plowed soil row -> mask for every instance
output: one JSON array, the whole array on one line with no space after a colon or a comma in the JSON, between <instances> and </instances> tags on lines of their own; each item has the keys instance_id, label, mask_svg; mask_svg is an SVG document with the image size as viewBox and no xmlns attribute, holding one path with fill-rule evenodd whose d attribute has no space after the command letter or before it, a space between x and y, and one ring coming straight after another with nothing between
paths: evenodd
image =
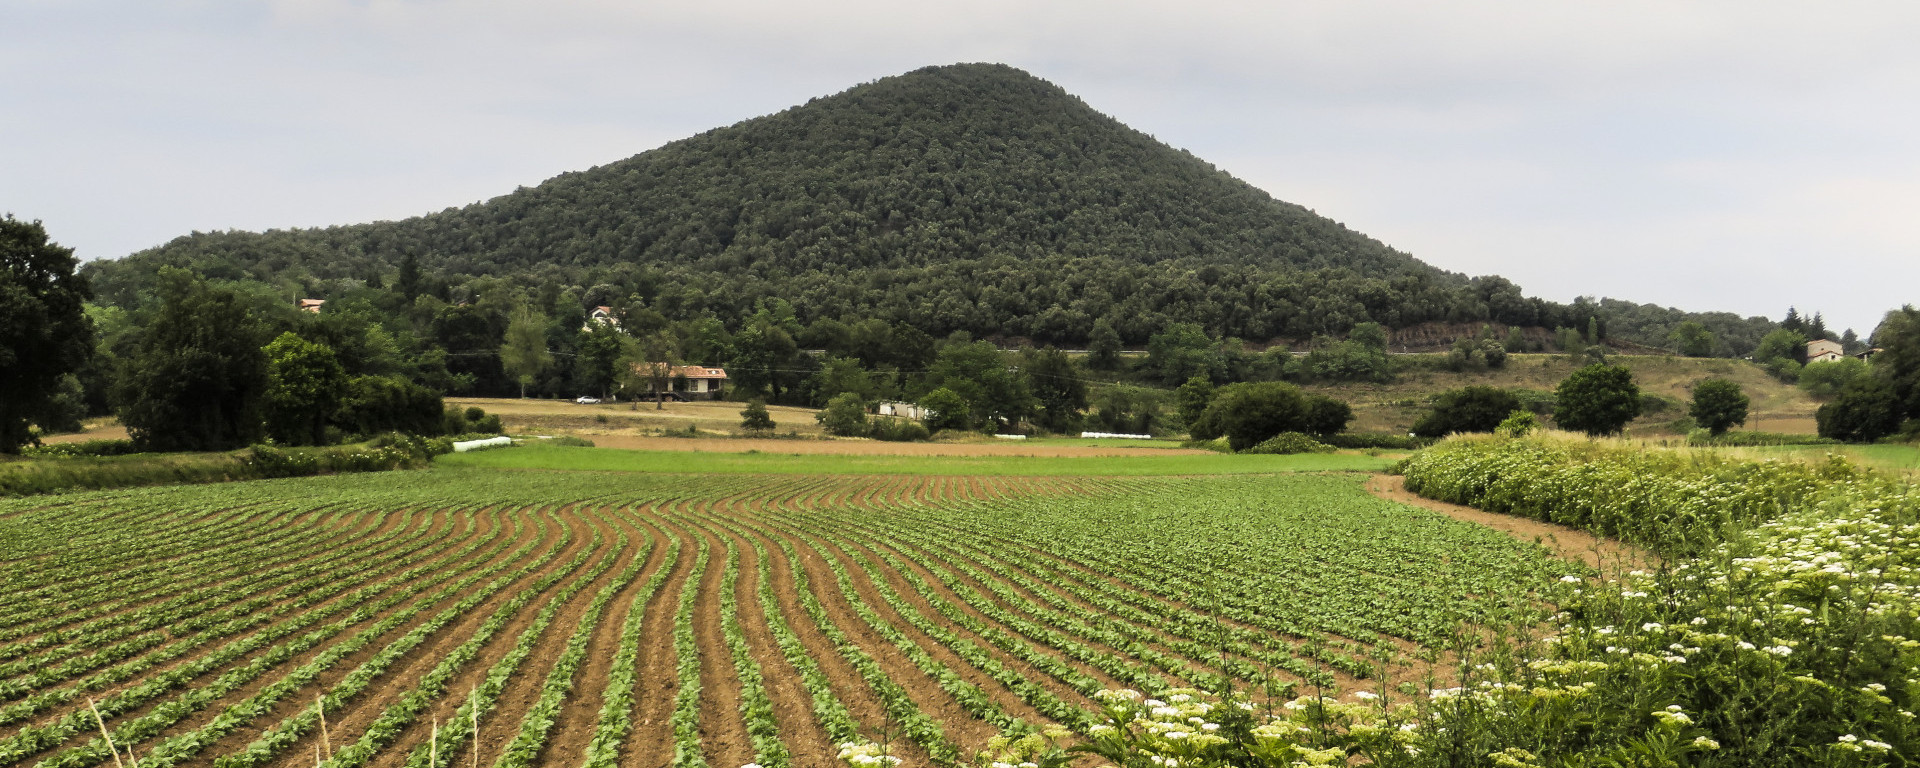
<instances>
[{"instance_id":1,"label":"plowed soil row","mask_svg":"<svg viewBox=\"0 0 1920 768\"><path fill-rule=\"evenodd\" d=\"M226 514L191 509L147 520L172 547L134 568L151 574L181 569L179 582L143 589L132 599L77 605L62 626L110 626L141 607L201 588L236 585L207 604L210 612L273 591L251 580L324 560L341 592L170 659L139 677L91 688L87 695L112 696L214 652L225 642L310 615L342 616L386 598L408 595L266 668L130 745L142 755L167 739L191 734L367 628L393 616L397 623L179 764L205 766L244 752L262 735L302 718L361 665L469 595L478 600L370 678L361 691L327 713L327 745L336 751L358 739L491 621L498 626L410 718L379 735L381 749L352 767L401 768L433 738L435 723L452 723L495 666L527 650L481 715L477 743L455 738L442 763L494 765L534 716L546 685L578 631L587 649L562 706L547 725L531 764L580 767L598 738L617 744L619 766L654 768L676 762L675 704L683 670L698 676L695 748L710 766L775 765L754 734L770 722L791 766L832 766L838 749L832 713L843 710L863 738L884 742L914 766L952 748L969 757L1000 732L999 722L1051 723L1047 708L1064 704L1070 723L1096 708L1087 691L1157 675L1178 686L1218 672L1221 658L1256 666L1261 655L1318 639L1290 637L1222 617L1206 617L1253 640L1254 651L1226 652L1176 617L1196 614L1180 595L1145 585L1146 565L1087 545L1018 536L1004 509L1044 509L1052 500L1168 494L1178 481L975 477L683 478L613 494L589 489L540 501L495 499L464 506L424 505L407 521L405 508L261 506ZM325 747L318 729L304 727L257 766L305 766ZM680 659L674 641L681 595L692 594L696 659ZM264 648L203 670L180 690L213 685L224 674L246 668ZM601 733L601 711L617 692L632 701L624 732ZM84 732L0 766L25 766L89 743L97 734ZM485 598L491 575L442 597L439 587L492 567L516 576ZM117 729L169 706L173 692L104 718ZM633 691L609 691L611 664L626 648L635 659ZM890 712L924 715L943 732L916 744ZM428 563L451 558L416 581L355 592ZM812 664L794 665L782 651L776 626L786 627ZM113 762L98 752L59 763L74 768ZM43 726L74 711L70 704L29 721ZM736 666L733 646L743 645L756 675ZM764 684L766 711L748 706L755 684ZM695 551L705 546L708 565L694 578ZM722 616L723 595L737 608L737 625ZM293 593L263 609L300 605ZM658 577L659 588L638 605L633 602ZM543 485L528 497L569 492ZM1344 686L1366 683L1328 673Z\"/></svg>"}]
</instances>

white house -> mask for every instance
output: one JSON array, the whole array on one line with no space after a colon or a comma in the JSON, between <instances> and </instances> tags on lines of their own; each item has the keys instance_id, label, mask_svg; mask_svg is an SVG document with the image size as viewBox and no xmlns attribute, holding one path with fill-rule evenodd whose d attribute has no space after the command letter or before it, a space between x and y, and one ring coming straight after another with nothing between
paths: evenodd
<instances>
[{"instance_id":1,"label":"white house","mask_svg":"<svg viewBox=\"0 0 1920 768\"><path fill-rule=\"evenodd\" d=\"M878 414L884 416L892 416L916 420L923 420L929 417L932 413L918 404L900 401L885 401L878 404Z\"/></svg>"},{"instance_id":2,"label":"white house","mask_svg":"<svg viewBox=\"0 0 1920 768\"><path fill-rule=\"evenodd\" d=\"M591 331L595 324L604 325L610 325L615 328L620 328L619 321L615 318L611 306L596 306L589 314L581 329L583 331Z\"/></svg>"},{"instance_id":3,"label":"white house","mask_svg":"<svg viewBox=\"0 0 1920 768\"><path fill-rule=\"evenodd\" d=\"M686 400L714 400L719 399L728 376L724 369L704 366L668 366L669 389L682 395ZM635 371L644 373L644 363L634 365Z\"/></svg>"},{"instance_id":4,"label":"white house","mask_svg":"<svg viewBox=\"0 0 1920 768\"><path fill-rule=\"evenodd\" d=\"M1807 343L1806 348L1806 357L1809 364L1816 362L1830 362L1837 361L1846 357L1843 346L1837 342L1825 339L1816 339Z\"/></svg>"}]
</instances>

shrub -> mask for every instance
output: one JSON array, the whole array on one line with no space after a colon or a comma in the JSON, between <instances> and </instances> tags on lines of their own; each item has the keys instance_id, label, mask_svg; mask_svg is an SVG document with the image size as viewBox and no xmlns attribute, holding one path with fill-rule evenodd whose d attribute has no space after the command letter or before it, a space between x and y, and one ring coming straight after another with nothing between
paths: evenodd
<instances>
[{"instance_id":1,"label":"shrub","mask_svg":"<svg viewBox=\"0 0 1920 768\"><path fill-rule=\"evenodd\" d=\"M1475 385L1444 392L1435 398L1432 410L1412 427L1412 432L1419 436L1433 438L1460 432L1493 432L1510 413L1521 408L1518 399L1506 391L1495 387Z\"/></svg>"},{"instance_id":2,"label":"shrub","mask_svg":"<svg viewBox=\"0 0 1920 768\"><path fill-rule=\"evenodd\" d=\"M866 403L857 392L844 392L831 398L823 410L815 414L815 418L829 434L841 436L862 436L868 432Z\"/></svg>"},{"instance_id":3,"label":"shrub","mask_svg":"<svg viewBox=\"0 0 1920 768\"><path fill-rule=\"evenodd\" d=\"M1514 438L1523 437L1537 430L1540 425L1537 417L1533 412L1525 410L1514 410L1494 430L1497 434L1507 437Z\"/></svg>"},{"instance_id":4,"label":"shrub","mask_svg":"<svg viewBox=\"0 0 1920 768\"><path fill-rule=\"evenodd\" d=\"M868 431L869 436L878 440L896 442L907 442L928 440L931 435L927 428L919 422L909 419L885 417L877 417L870 420Z\"/></svg>"},{"instance_id":5,"label":"shrub","mask_svg":"<svg viewBox=\"0 0 1920 768\"><path fill-rule=\"evenodd\" d=\"M129 440L92 440L75 443L48 444L21 449L22 456L44 458L94 456L116 456L132 454L138 452L133 442Z\"/></svg>"},{"instance_id":6,"label":"shrub","mask_svg":"<svg viewBox=\"0 0 1920 768\"><path fill-rule=\"evenodd\" d=\"M1400 434L1358 433L1343 433L1316 437L1320 442L1337 448L1354 449L1416 450L1430 445L1433 441L1426 438Z\"/></svg>"},{"instance_id":7,"label":"shrub","mask_svg":"<svg viewBox=\"0 0 1920 768\"><path fill-rule=\"evenodd\" d=\"M759 433L770 432L776 429L777 425L773 420L763 400L756 398L749 402L746 408L739 413L742 417L741 427L747 431Z\"/></svg>"},{"instance_id":8,"label":"shrub","mask_svg":"<svg viewBox=\"0 0 1920 768\"><path fill-rule=\"evenodd\" d=\"M1288 455L1306 453L1328 453L1334 451L1333 447L1314 440L1311 436L1298 432L1284 432L1241 452L1251 454L1273 454Z\"/></svg>"},{"instance_id":9,"label":"shrub","mask_svg":"<svg viewBox=\"0 0 1920 768\"><path fill-rule=\"evenodd\" d=\"M1278 382L1235 383L1220 389L1200 418L1189 429L1194 439L1208 440L1225 435L1234 451L1242 451L1278 434L1289 431L1299 432L1307 430L1307 400L1296 386Z\"/></svg>"}]
</instances>

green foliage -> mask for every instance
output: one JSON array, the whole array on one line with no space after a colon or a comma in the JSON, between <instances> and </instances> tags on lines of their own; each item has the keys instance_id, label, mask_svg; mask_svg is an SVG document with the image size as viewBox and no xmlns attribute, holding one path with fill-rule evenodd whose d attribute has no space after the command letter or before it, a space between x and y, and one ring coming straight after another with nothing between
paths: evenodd
<instances>
[{"instance_id":1,"label":"green foliage","mask_svg":"<svg viewBox=\"0 0 1920 768\"><path fill-rule=\"evenodd\" d=\"M1214 342L1200 325L1193 323L1173 323L1164 330L1152 336L1147 345L1148 354L1141 369L1152 377L1166 384L1186 381L1197 376L1211 380L1222 378L1224 373Z\"/></svg>"},{"instance_id":2,"label":"green foliage","mask_svg":"<svg viewBox=\"0 0 1920 768\"><path fill-rule=\"evenodd\" d=\"M511 316L500 351L501 364L505 374L519 384L521 397L525 397L526 387L534 382L537 376L553 362L553 355L548 351L546 330L550 320L530 306L522 305Z\"/></svg>"},{"instance_id":3,"label":"green foliage","mask_svg":"<svg viewBox=\"0 0 1920 768\"><path fill-rule=\"evenodd\" d=\"M1215 393L1215 388L1211 381L1203 376L1195 376L1189 379L1176 390L1175 395L1179 415L1183 423L1190 424L1197 422L1210 404Z\"/></svg>"},{"instance_id":4,"label":"green foliage","mask_svg":"<svg viewBox=\"0 0 1920 768\"><path fill-rule=\"evenodd\" d=\"M1455 433L1476 432L1494 432L1513 411L1521 409L1521 403L1512 393L1496 387L1474 385L1447 391L1435 397L1432 410L1413 425L1412 432L1420 437L1435 438Z\"/></svg>"},{"instance_id":5,"label":"green foliage","mask_svg":"<svg viewBox=\"0 0 1920 768\"><path fill-rule=\"evenodd\" d=\"M424 467L433 453L425 441L414 440L380 444L315 448L284 448L261 446L230 452L184 453L133 453L126 448L131 442L95 441L114 444L78 456L63 449L40 458L0 463L0 496L57 493L77 490L223 482L254 479L357 472L373 472Z\"/></svg>"},{"instance_id":6,"label":"green foliage","mask_svg":"<svg viewBox=\"0 0 1920 768\"><path fill-rule=\"evenodd\" d=\"M308 341L291 332L282 334L263 348L268 360L268 383L264 399L267 434L276 442L287 445L322 445L328 443L326 428L348 393L349 380L330 347Z\"/></svg>"},{"instance_id":7,"label":"green foliage","mask_svg":"<svg viewBox=\"0 0 1920 768\"><path fill-rule=\"evenodd\" d=\"M1895 433L1901 428L1904 410L1894 385L1879 375L1859 378L1845 386L1833 400L1821 406L1815 414L1820 437L1849 442L1871 442Z\"/></svg>"},{"instance_id":8,"label":"green foliage","mask_svg":"<svg viewBox=\"0 0 1920 768\"><path fill-rule=\"evenodd\" d=\"M1499 644L1461 662L1463 696L1433 710L1419 730L1461 735L1477 755L1524 747L1544 765L1772 765L1790 754L1816 765L1894 765L1917 746L1909 723L1915 695L1905 678L1920 660L1913 570L1891 565L1916 546L1912 488L1854 468L1836 457L1820 463L1739 460L1717 453L1527 440L1444 443L1406 462L1408 487L1424 495L1594 529L1652 546L1670 559L1655 572L1637 571L1598 582L1573 579L1550 601L1561 611L1544 630L1552 642Z\"/></svg>"},{"instance_id":9,"label":"green foliage","mask_svg":"<svg viewBox=\"0 0 1920 768\"><path fill-rule=\"evenodd\" d=\"M193 281L186 273L176 270L164 273L163 303L158 316L135 340L140 352L130 360L121 377L121 421L142 450L222 450L247 445L262 436L262 405L268 385L268 365L256 324L235 293Z\"/></svg>"},{"instance_id":10,"label":"green foliage","mask_svg":"<svg viewBox=\"0 0 1920 768\"><path fill-rule=\"evenodd\" d=\"M348 435L369 435L389 431L421 435L448 434L444 422L444 401L440 393L399 376L354 376L350 381L335 423ZM463 427L452 434L468 431Z\"/></svg>"},{"instance_id":11,"label":"green foliage","mask_svg":"<svg viewBox=\"0 0 1920 768\"><path fill-rule=\"evenodd\" d=\"M1582 325L1589 313L1526 297L1510 281L1447 274L1296 204L1283 202L1213 166L1109 118L1059 88L1004 65L969 64L925 69L875 82L466 207L399 221L319 229L192 234L123 261L92 266L107 303L128 305L157 264L176 264L270 282L289 280L329 287L400 269L396 304L446 297L484 276L577 287L580 306L624 303L632 295L672 322L715 316L736 331L762 299L790 300L804 325L822 318L875 318L942 337L955 330L1078 347L1102 318L1128 343L1139 343L1173 323L1197 323L1224 336L1263 340L1340 333L1366 320L1400 328L1425 322L1488 321L1520 326Z\"/></svg>"},{"instance_id":12,"label":"green foliage","mask_svg":"<svg viewBox=\"0 0 1920 768\"><path fill-rule=\"evenodd\" d=\"M610 325L594 323L587 331L581 333L577 342L576 379L588 392L604 399L610 397L613 386L619 381L621 360L626 356L629 338Z\"/></svg>"},{"instance_id":13,"label":"green foliage","mask_svg":"<svg viewBox=\"0 0 1920 768\"><path fill-rule=\"evenodd\" d=\"M1787 328L1778 328L1766 334L1752 353L1752 359L1777 377L1784 381L1795 381L1800 373L1807 337L1799 331Z\"/></svg>"},{"instance_id":14,"label":"green foliage","mask_svg":"<svg viewBox=\"0 0 1920 768\"><path fill-rule=\"evenodd\" d=\"M844 392L831 398L824 409L815 414L815 418L829 434L841 436L865 436L868 431L866 401L856 392Z\"/></svg>"},{"instance_id":15,"label":"green foliage","mask_svg":"<svg viewBox=\"0 0 1920 768\"><path fill-rule=\"evenodd\" d=\"M1708 430L1711 436L1718 437L1724 434L1732 427L1746 422L1750 400L1737 383L1724 379L1704 379L1693 386L1693 400L1688 414L1700 427Z\"/></svg>"},{"instance_id":16,"label":"green foliage","mask_svg":"<svg viewBox=\"0 0 1920 768\"><path fill-rule=\"evenodd\" d=\"M1308 352L1304 369L1307 377L1324 382L1390 382L1394 376L1394 366L1387 360L1385 346L1373 346L1373 337L1363 341L1349 338L1343 342L1319 341L1320 346Z\"/></svg>"},{"instance_id":17,"label":"green foliage","mask_svg":"<svg viewBox=\"0 0 1920 768\"><path fill-rule=\"evenodd\" d=\"M1243 451L1283 432L1303 432L1308 430L1307 399L1296 386L1280 382L1235 383L1220 389L1200 418L1190 425L1189 432L1195 439L1208 440L1225 436L1234 451Z\"/></svg>"},{"instance_id":18,"label":"green foliage","mask_svg":"<svg viewBox=\"0 0 1920 768\"><path fill-rule=\"evenodd\" d=\"M1100 388L1094 396L1094 411L1090 417L1091 430L1125 434L1153 434L1164 428L1164 402L1167 398L1164 390L1125 384L1116 384Z\"/></svg>"},{"instance_id":19,"label":"green foliage","mask_svg":"<svg viewBox=\"0 0 1920 768\"><path fill-rule=\"evenodd\" d=\"M1506 418L1501 421L1494 431L1501 436L1512 438L1523 437L1538 430L1541 426L1538 418L1532 411L1524 410L1515 410Z\"/></svg>"},{"instance_id":20,"label":"green foliage","mask_svg":"<svg viewBox=\"0 0 1920 768\"><path fill-rule=\"evenodd\" d=\"M1558 385L1555 391L1556 400L1554 418L1557 424L1565 429L1585 432L1590 435L1616 434L1641 412L1640 394L1629 370L1623 367L1595 363L1576 371Z\"/></svg>"},{"instance_id":21,"label":"green foliage","mask_svg":"<svg viewBox=\"0 0 1920 768\"><path fill-rule=\"evenodd\" d=\"M892 388L884 377L863 368L860 360L853 358L828 356L808 381L815 406L824 406L842 394L854 394L864 401L873 402L890 396Z\"/></svg>"},{"instance_id":22,"label":"green foliage","mask_svg":"<svg viewBox=\"0 0 1920 768\"><path fill-rule=\"evenodd\" d=\"M1695 320L1688 320L1675 327L1667 339L1680 354L1690 357L1708 357L1713 355L1715 347L1715 336L1704 325Z\"/></svg>"},{"instance_id":23,"label":"green foliage","mask_svg":"<svg viewBox=\"0 0 1920 768\"><path fill-rule=\"evenodd\" d=\"M1849 383L1870 374L1868 362L1856 358L1846 357L1838 360L1808 364L1800 368L1797 379L1798 386L1812 396L1824 400L1836 396Z\"/></svg>"},{"instance_id":24,"label":"green foliage","mask_svg":"<svg viewBox=\"0 0 1920 768\"><path fill-rule=\"evenodd\" d=\"M1354 415L1350 405L1344 401L1316 394L1307 396L1304 417L1305 432L1323 439L1344 431Z\"/></svg>"},{"instance_id":25,"label":"green foliage","mask_svg":"<svg viewBox=\"0 0 1920 768\"><path fill-rule=\"evenodd\" d=\"M1021 372L1027 380L1036 406L1033 415L1034 422L1044 429L1056 433L1079 432L1088 403L1087 388L1080 369L1064 352L1048 347L1037 351L1029 351L1022 355Z\"/></svg>"},{"instance_id":26,"label":"green foliage","mask_svg":"<svg viewBox=\"0 0 1920 768\"><path fill-rule=\"evenodd\" d=\"M954 390L944 387L940 387L923 396L917 403L926 411L925 426L931 433L945 430L955 430L964 431L972 428L972 420L968 401Z\"/></svg>"},{"instance_id":27,"label":"green foliage","mask_svg":"<svg viewBox=\"0 0 1920 768\"><path fill-rule=\"evenodd\" d=\"M32 440L29 423L58 420L63 427L70 420L49 415L69 411L55 408L54 401L61 394L63 377L81 370L94 351L94 330L82 307L92 295L88 279L75 273L78 262L71 251L52 242L39 221L23 222L8 214L0 217L0 454L13 454Z\"/></svg>"},{"instance_id":28,"label":"green foliage","mask_svg":"<svg viewBox=\"0 0 1920 768\"><path fill-rule=\"evenodd\" d=\"M1122 341L1111 322L1104 317L1095 320L1089 334L1088 347L1088 366L1096 370L1109 371L1118 369L1122 362L1119 354L1122 349Z\"/></svg>"},{"instance_id":29,"label":"green foliage","mask_svg":"<svg viewBox=\"0 0 1920 768\"><path fill-rule=\"evenodd\" d=\"M1331 453L1336 449L1332 446L1319 442L1309 435L1297 432L1284 432L1241 451L1242 453L1288 455L1306 453Z\"/></svg>"},{"instance_id":30,"label":"green foliage","mask_svg":"<svg viewBox=\"0 0 1920 768\"><path fill-rule=\"evenodd\" d=\"M977 341L965 343L949 343L940 349L926 379L925 386L934 389L945 388L956 394L967 406L965 428L998 427L1020 421L1032 413L1035 402L1027 381L1012 371L1004 355L990 342Z\"/></svg>"},{"instance_id":31,"label":"green foliage","mask_svg":"<svg viewBox=\"0 0 1920 768\"><path fill-rule=\"evenodd\" d=\"M755 398L740 412L742 417L741 428L751 432L772 432L778 425L773 421L764 401Z\"/></svg>"},{"instance_id":32,"label":"green foliage","mask_svg":"<svg viewBox=\"0 0 1920 768\"><path fill-rule=\"evenodd\" d=\"M868 436L877 440L893 442L911 442L928 440L931 435L928 427L916 420L890 417L872 417L868 424Z\"/></svg>"},{"instance_id":33,"label":"green foliage","mask_svg":"<svg viewBox=\"0 0 1920 768\"><path fill-rule=\"evenodd\" d=\"M1876 374L1886 379L1892 386L1895 397L1900 400L1906 419L1920 419L1920 308L1910 305L1888 313L1873 334L1873 344L1883 350L1872 358L1872 366Z\"/></svg>"}]
</instances>

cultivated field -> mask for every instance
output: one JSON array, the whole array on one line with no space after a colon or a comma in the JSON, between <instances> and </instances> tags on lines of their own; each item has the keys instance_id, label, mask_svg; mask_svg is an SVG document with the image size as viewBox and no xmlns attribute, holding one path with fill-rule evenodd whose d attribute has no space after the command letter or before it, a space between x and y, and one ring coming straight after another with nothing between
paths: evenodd
<instances>
[{"instance_id":1,"label":"cultivated field","mask_svg":"<svg viewBox=\"0 0 1920 768\"><path fill-rule=\"evenodd\" d=\"M146 766L416 766L832 766L838 741L887 738L911 766L965 759L1015 720L1087 729L1101 688L1156 690L1226 677L1354 688L1423 679L1425 650L1443 647L1464 622L1525 620L1544 586L1576 569L1531 542L1368 495L1360 473L1286 473L1285 457L1247 457L1276 462L1254 475L1005 477L945 474L678 474L513 469L510 462L419 471L96 493L0 502L0 767L111 765L89 698L114 741ZM1120 459L1086 459L1082 469L1098 474Z\"/></svg>"}]
</instances>

